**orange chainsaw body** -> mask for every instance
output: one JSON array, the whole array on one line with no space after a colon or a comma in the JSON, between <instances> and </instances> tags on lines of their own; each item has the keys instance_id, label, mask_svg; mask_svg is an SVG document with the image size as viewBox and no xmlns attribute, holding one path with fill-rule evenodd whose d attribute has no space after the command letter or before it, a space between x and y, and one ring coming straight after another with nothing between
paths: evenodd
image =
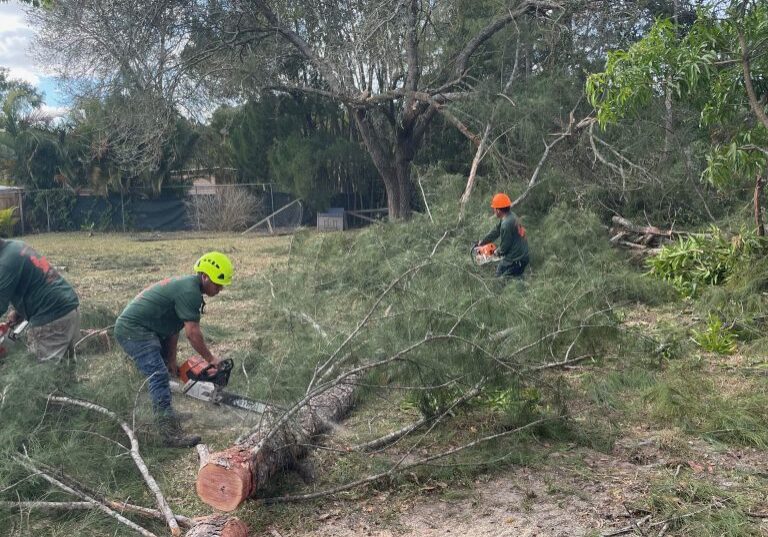
<instances>
[{"instance_id":1,"label":"orange chainsaw body","mask_svg":"<svg viewBox=\"0 0 768 537\"><path fill-rule=\"evenodd\" d=\"M204 359L198 355L194 355L182 364L179 366L179 376L183 383L190 381L190 376L199 378L208 367L209 363Z\"/></svg>"},{"instance_id":2,"label":"orange chainsaw body","mask_svg":"<svg viewBox=\"0 0 768 537\"><path fill-rule=\"evenodd\" d=\"M496 250L496 245L493 243L489 243L484 245L476 247L476 254L488 257L492 257Z\"/></svg>"}]
</instances>

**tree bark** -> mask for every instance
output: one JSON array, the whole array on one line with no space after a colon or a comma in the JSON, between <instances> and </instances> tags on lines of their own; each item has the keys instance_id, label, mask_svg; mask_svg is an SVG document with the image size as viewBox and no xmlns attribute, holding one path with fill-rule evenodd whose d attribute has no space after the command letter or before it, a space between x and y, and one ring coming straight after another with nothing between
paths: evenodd
<instances>
[{"instance_id":1,"label":"tree bark","mask_svg":"<svg viewBox=\"0 0 768 537\"><path fill-rule=\"evenodd\" d=\"M278 426L275 434L270 435L282 416L275 413L266 413L260 428L240 443L222 452L211 454L207 463L201 467L197 477L196 488L198 495L206 504L223 511L232 511L266 485L282 469L294 467L306 454L305 446L311 437L326 431L332 424L340 419L351 409L354 399L354 384L338 384L329 390L314 397L296 413L295 419Z\"/></svg>"},{"instance_id":2,"label":"tree bark","mask_svg":"<svg viewBox=\"0 0 768 537\"><path fill-rule=\"evenodd\" d=\"M195 520L195 525L185 535L185 537L248 537L248 527L241 521L237 518L224 515L213 515Z\"/></svg>"}]
</instances>

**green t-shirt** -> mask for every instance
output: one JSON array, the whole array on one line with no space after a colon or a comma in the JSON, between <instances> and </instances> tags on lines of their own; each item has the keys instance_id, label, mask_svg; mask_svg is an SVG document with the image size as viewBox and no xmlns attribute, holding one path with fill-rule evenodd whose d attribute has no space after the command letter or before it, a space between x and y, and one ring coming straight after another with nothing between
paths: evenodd
<instances>
[{"instance_id":1,"label":"green t-shirt","mask_svg":"<svg viewBox=\"0 0 768 537\"><path fill-rule=\"evenodd\" d=\"M492 242L498 239L496 254L501 257L508 263L518 261L529 256L529 252L525 228L521 225L519 220L515 213L510 211L482 240L482 244Z\"/></svg>"},{"instance_id":2,"label":"green t-shirt","mask_svg":"<svg viewBox=\"0 0 768 537\"><path fill-rule=\"evenodd\" d=\"M156 283L145 289L128 304L117 319L114 332L115 336L131 340L150 339L155 336L164 339L181 331L185 322L199 322L203 303L200 276L196 274L187 276L168 278Z\"/></svg>"},{"instance_id":3,"label":"green t-shirt","mask_svg":"<svg viewBox=\"0 0 768 537\"><path fill-rule=\"evenodd\" d=\"M21 241L7 240L0 247L0 314L4 313L10 305L33 327L41 326L60 318L77 308L79 304L78 298L73 288L56 270L45 257L38 254L33 248Z\"/></svg>"}]
</instances>

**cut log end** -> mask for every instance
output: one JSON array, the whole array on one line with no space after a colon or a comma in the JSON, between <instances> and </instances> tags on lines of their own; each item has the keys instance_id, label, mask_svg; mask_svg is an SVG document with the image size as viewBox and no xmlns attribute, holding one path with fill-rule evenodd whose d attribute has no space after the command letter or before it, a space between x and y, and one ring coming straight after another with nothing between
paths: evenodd
<instances>
[{"instance_id":1,"label":"cut log end","mask_svg":"<svg viewBox=\"0 0 768 537\"><path fill-rule=\"evenodd\" d=\"M249 497L252 491L252 475L250 467L246 465L234 464L228 468L212 463L208 463L201 468L198 474L196 484L196 491L201 500L212 507L227 512L234 511L243 501Z\"/></svg>"},{"instance_id":2,"label":"cut log end","mask_svg":"<svg viewBox=\"0 0 768 537\"><path fill-rule=\"evenodd\" d=\"M185 535L185 537L248 537L248 529L247 525L235 517L231 517L224 515L211 515L213 516L203 517L195 520L195 525Z\"/></svg>"}]
</instances>

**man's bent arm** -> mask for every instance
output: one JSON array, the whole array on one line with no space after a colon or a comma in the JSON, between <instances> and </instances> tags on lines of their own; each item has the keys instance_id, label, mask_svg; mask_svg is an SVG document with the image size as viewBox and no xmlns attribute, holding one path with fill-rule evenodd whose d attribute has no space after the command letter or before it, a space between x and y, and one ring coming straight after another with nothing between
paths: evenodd
<instances>
[{"instance_id":1,"label":"man's bent arm","mask_svg":"<svg viewBox=\"0 0 768 537\"><path fill-rule=\"evenodd\" d=\"M172 376L178 376L177 348L178 344L178 333L170 336L163 341L163 357Z\"/></svg>"},{"instance_id":2,"label":"man's bent arm","mask_svg":"<svg viewBox=\"0 0 768 537\"><path fill-rule=\"evenodd\" d=\"M204 339L198 322L188 321L184 323L185 335L193 348L201 357L213 365L217 365L219 361L210 351L207 346Z\"/></svg>"}]
</instances>

